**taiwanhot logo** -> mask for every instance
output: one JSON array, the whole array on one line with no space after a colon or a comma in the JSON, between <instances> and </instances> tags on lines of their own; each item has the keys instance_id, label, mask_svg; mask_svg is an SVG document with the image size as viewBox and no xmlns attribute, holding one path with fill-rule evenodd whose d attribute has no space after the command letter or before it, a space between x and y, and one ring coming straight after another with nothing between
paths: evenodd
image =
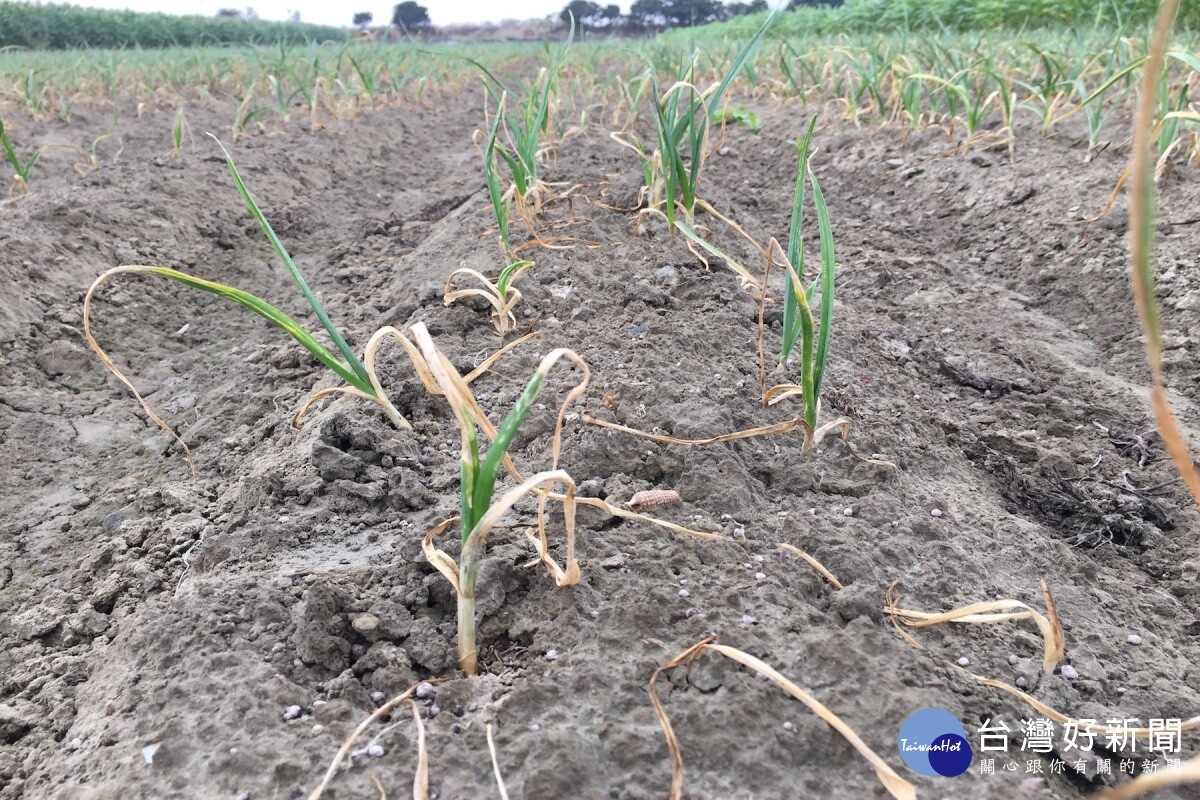
<instances>
[{"instance_id":1,"label":"taiwanhot logo","mask_svg":"<svg viewBox=\"0 0 1200 800\"><path fill-rule=\"evenodd\" d=\"M966 737L966 730L956 717L946 710L938 708L924 708L910 715L902 725L898 738L899 754L906 765L916 773L926 776L956 777L969 770L973 757L972 749Z\"/></svg>"}]
</instances>

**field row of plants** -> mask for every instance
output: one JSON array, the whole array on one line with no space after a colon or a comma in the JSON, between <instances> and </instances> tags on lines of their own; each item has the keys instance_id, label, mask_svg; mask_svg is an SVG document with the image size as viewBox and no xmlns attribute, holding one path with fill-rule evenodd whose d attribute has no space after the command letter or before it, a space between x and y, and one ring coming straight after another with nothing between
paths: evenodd
<instances>
[{"instance_id":1,"label":"field row of plants","mask_svg":"<svg viewBox=\"0 0 1200 800\"><path fill-rule=\"evenodd\" d=\"M706 200L704 169L725 125L758 126L748 99L831 104L845 119L942 128L963 147L1003 147L1015 156L1019 116L1034 120L1046 136L1068 117L1085 114L1090 135L1084 159L1101 147L1112 111L1137 107L1131 211L1136 296L1148 334L1156 416L1171 455L1189 480L1196 474L1165 402L1153 286L1154 166L1200 156L1191 98L1200 70L1200 58L1187 41L1158 38L1149 60L1145 40L1105 25L1084 33L1033 32L1018 39L942 32L933 37L769 38L769 18L748 37L710 40L702 50L676 39L652 42L631 55L610 44L576 45L570 39L537 55L499 49L470 52L363 44L165 55L143 61L110 60L111 73L85 77L80 61L96 55L31 56L5 78L4 96L36 115L70 115L72 105L101 99L158 104L177 109L169 129L174 151L183 150L187 104L233 98L238 109L229 131L231 138L292 115L305 115L316 128L323 113L349 117L382 104L426 102L433 92L479 92L479 189L487 192L497 248L492 272L461 269L448 274L442 297L447 306L468 297L485 299L498 334L512 333L521 296L517 285L539 247L577 247L549 215L572 190L552 181L549 166L573 133L587 127L589 113L624 148L643 181L632 220L658 226L704 262L731 269L758 306L761 405L796 404L790 422L687 441L580 415L579 420L637 437L686 447L802 430L806 453L830 433L849 434L849 420L821 413L822 380L833 348L836 263L833 227L822 186L810 163L817 123L815 115L796 144L793 200L786 241L756 239ZM642 515L652 498L626 509L576 494L576 478L559 467L564 421L589 384L590 370L578 354L562 347L546 354L503 420L470 390L472 381L529 337L512 340L467 376L459 373L422 324L375 331L359 357L315 296L227 152L231 183L320 323L311 330L266 301L237 288L165 267L126 264L103 273L87 292L82 319L89 343L107 368L137 397L149 418L174 436L92 334L93 303L106 280L130 274L169 279L239 304L274 324L328 369L340 383L316 391L296 413L296 425L313 404L338 393L369 401L398 429L412 429L389 398L376 371L376 352L386 343L402 346L425 391L446 401L460 432L459 513L428 531L421 549L457 596L458 664L468 675L478 669L475 598L487 538L506 512L521 501L534 500L538 511L527 537L557 587L582 579L574 553L575 515L579 504L693 536L711 536ZM916 792L834 715L761 660L707 639L662 666L651 681L651 695L672 756L673 798L682 795L683 760L670 723L652 688L659 674L710 649L758 671L822 716L870 762L890 795L905 800ZM1062 630L1048 589L1043 588L1046 615L1008 599L935 614L906 611L890 601L887 613L913 628L950 621L987 622L1032 618L1044 633L1046 673L1063 658ZM552 369L573 365L577 378L559 406L545 470L524 474L507 452ZM37 143L14 142L2 131L5 152L26 190L35 179ZM559 563L548 544L549 504L561 507L565 542ZM764 310L772 303L782 308L779 334L764 335ZM762 257L749 267L728 254L746 243ZM436 539L455 526L458 555L439 549ZM1046 708L1007 683L980 678L984 683ZM347 743L312 797L319 797L351 742ZM816 235L805 241L805 214L816 217Z\"/></svg>"},{"instance_id":2,"label":"field row of plants","mask_svg":"<svg viewBox=\"0 0 1200 800\"><path fill-rule=\"evenodd\" d=\"M87 47L94 48L156 48L248 44L272 44L282 41L345 41L349 32L339 27L221 17L189 16L94 9L60 4L35 4L23 2L0 2L0 48L63 49Z\"/></svg>"},{"instance_id":3,"label":"field row of plants","mask_svg":"<svg viewBox=\"0 0 1200 800\"><path fill-rule=\"evenodd\" d=\"M185 16L90 9L60 4L36 4L6 0L0 3L0 46L40 49L186 47L256 43L344 41L350 36L347 28L224 17ZM1059 25L1120 25L1148 23L1158 5L1152 0L880 0L851 0L843 4L793 0L779 22L778 31L782 35L822 34L933 29L980 30L999 27L1024 28ZM719 38L733 31L750 34L763 22L764 14L736 15L753 5L740 2L726 10L712 0L636 0L630 13L643 29L652 30L660 24L680 24L735 15L733 21L711 25L700 35ZM568 6L577 16L615 18L617 14L596 4L578 2ZM1181 11L1180 25L1200 26L1200 8L1188 3ZM684 35L695 36L697 29L689 29Z\"/></svg>"},{"instance_id":4,"label":"field row of plants","mask_svg":"<svg viewBox=\"0 0 1200 800\"><path fill-rule=\"evenodd\" d=\"M0 68L0 100L38 117L58 116L69 121L73 107L108 100L115 120L133 104L139 114L149 106L177 109L169 132L174 149L181 147L188 105L235 101L228 134L233 138L295 113L308 114L315 130L327 117L345 118L392 102L428 104L434 94L472 92L483 78L496 104L507 87L496 75L520 74L534 58L554 59L558 85L543 123L560 134L589 117L622 130L622 143L644 152L646 145L623 130L643 103L674 83L674 100L682 100L682 82L696 86L729 78L721 107L712 109L720 121L757 129L756 116L736 97L827 104L857 124L890 123L918 129L937 124L961 145L1015 147L1018 132L1033 129L1049 136L1067 119L1086 120L1088 160L1108 143L1110 118L1131 105L1143 58L1142 39L1104 25L1084 30L1035 30L1019 37L942 31L934 35L765 36L755 49L742 54L745 37L710 38L700 46L678 37L644 42L636 52L614 42L575 42L565 49L531 57L529 46L505 45L454 48L355 42L249 48L127 52L101 51L12 54ZM1196 37L1185 33L1173 40L1158 94L1160 169L1172 157L1200 158L1193 98L1200 71ZM22 166L9 159L18 177L28 180L24 163L38 151L38 143L10 130L8 137Z\"/></svg>"},{"instance_id":5,"label":"field row of plants","mask_svg":"<svg viewBox=\"0 0 1200 800\"><path fill-rule=\"evenodd\" d=\"M800 9L800 13L785 15L779 22L780 34L792 35L821 33L836 35L848 32L898 32L931 29L946 29L976 31L999 28L1022 29L1056 26L1073 27L1097 25L1136 25L1144 27L1152 22L1159 5L1155 0L849 0L843 4L823 4ZM718 23L703 29L701 36L722 36L733 30L750 33L763 17L759 15ZM1192 3L1183 3L1178 18L1178 27L1185 30L1200 25L1200 8Z\"/></svg>"},{"instance_id":6,"label":"field row of plants","mask_svg":"<svg viewBox=\"0 0 1200 800\"><path fill-rule=\"evenodd\" d=\"M820 182L809 164L816 119L797 143L794 197L787 241L757 241L704 199L703 169L721 124L754 125L751 111L730 104L732 87L810 100L815 92L844 101L844 114L921 124L961 125L969 142L986 115L1000 118L992 143L1012 146L1013 116L1021 109L1038 116L1046 133L1066 114L1139 101L1131 217L1137 296L1149 336L1158 421L1185 478L1195 474L1166 406L1157 361L1157 313L1152 301L1152 174L1197 118L1187 104L1200 64L1191 51L1158 45L1156 58L1146 62L1142 44L1122 37L1095 42L1087 60L1055 53L1030 42L954 51L935 43L880 52L864 65L838 45L813 54L782 46L767 49L779 71L768 78L761 51L769 21L733 50L696 54L659 48L638 56L644 66L608 88L619 126L612 136L634 153L643 181L633 219L664 228L698 257L728 266L761 308L775 303L783 307L780 337L759 335L762 405L800 404L793 423L723 434L707 441L682 440L584 416L580 419L640 438L686 446L803 430L806 452L832 432L848 433L849 421L821 415L822 378L833 340L836 258L832 224ZM390 401L375 370L376 352L385 341L401 345L427 392L446 399L460 432L459 515L437 525L423 537L423 554L453 588L457 599L459 667L469 675L477 670L476 597L487 537L508 510L523 500L536 500L536 525L527 536L557 586L570 586L582 578L574 552L576 506L584 504L691 535L704 536L576 493L576 478L559 467L564 420L589 383L590 369L577 353L562 348L548 352L502 423L472 391L470 382L522 339L513 340L469 376L458 372L421 323L406 331L385 327L371 336L360 360L318 302L227 155L229 173L250 212L302 291L338 354L320 344L314 334L267 302L228 286L159 267L120 266L99 277L85 300L84 325L88 326L97 289L109 278L131 272L168 278L241 304L283 329L345 383L317 391L297 414L297 420L318 400L338 391L374 402L397 428L411 427ZM510 334L521 295L515 283L534 264L525 257L543 246L572 246L547 219L547 210L566 194L546 173L553 154L563 145L574 99L597 89L582 58L609 56L603 50L572 55L570 38L522 79L503 76L474 58L466 62L468 75L487 87L476 141L482 157L480 184L490 200L498 248L495 277L464 268L449 274L443 294L447 306L467 296L486 299L497 333ZM547 468L528 475L519 470L507 451L551 370L561 364L575 366L577 378L558 410ZM1046 614L1014 601L978 604L935 615L888 606L888 613L912 627L957 620L980 622L1020 617L1035 620L1045 639L1045 672L1052 672L1063 655L1062 631L1052 598L1043 584ZM752 667L814 710L857 747L893 798L915 798L913 786L893 771L838 718L765 663L707 638L658 670L668 670L708 649ZM650 692L673 759L673 797L681 797L684 762L669 719L654 690ZM767 264L763 276L726 254L726 243L747 240ZM561 564L551 554L548 537L550 503L562 506L565 540ZM88 332L89 341L102 360L137 397L134 387ZM311 797L317 798L333 779L352 735ZM456 525L458 547L442 551L436 539ZM804 242L805 213L817 217L816 242ZM984 682L1037 703L1006 683L980 678ZM771 268L784 275L782 291L772 292ZM777 364L778 385L767 384L768 363ZM383 73L367 61L365 85ZM147 414L164 429L171 430L138 395ZM806 266L806 251L819 254Z\"/></svg>"}]
</instances>

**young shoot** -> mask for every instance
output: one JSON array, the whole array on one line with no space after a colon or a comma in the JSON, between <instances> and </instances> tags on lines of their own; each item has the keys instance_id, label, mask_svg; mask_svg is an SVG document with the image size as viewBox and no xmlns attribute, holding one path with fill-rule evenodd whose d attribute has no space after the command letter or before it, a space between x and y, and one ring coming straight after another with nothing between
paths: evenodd
<instances>
[{"instance_id":1,"label":"young shoot","mask_svg":"<svg viewBox=\"0 0 1200 800\"><path fill-rule=\"evenodd\" d=\"M514 281L535 263L528 260L514 260L509 227L511 195L503 191L497 169L495 152L499 127L503 113L505 96L502 95L498 112L493 121L484 149L485 179L491 205L497 224L499 245L506 264L494 282L476 270L467 268L456 269L448 278L443 293L444 304L448 306L464 297L483 297L492 308L492 319L498 333L503 336L517 325L513 310L523 296L513 286ZM482 288L454 289L454 282L460 275L475 278Z\"/></svg>"},{"instance_id":2,"label":"young shoot","mask_svg":"<svg viewBox=\"0 0 1200 800\"><path fill-rule=\"evenodd\" d=\"M169 155L177 156L182 154L183 145L185 134L190 135L190 128L187 123L183 106L180 106L177 111L172 125L171 134L172 149L169 151Z\"/></svg>"},{"instance_id":3,"label":"young shoot","mask_svg":"<svg viewBox=\"0 0 1200 800\"><path fill-rule=\"evenodd\" d=\"M688 226L693 225L698 198L698 185L707 152L707 135L709 122L718 114L725 92L738 74L742 72L751 54L775 19L773 12L735 57L720 82L701 92L695 84L697 59L693 56L679 72L675 83L664 92L660 85L653 61L643 54L642 58L650 64L654 95L652 101L657 137L657 150L649 160L653 166L652 173L656 185L646 187L646 195L657 200L672 232L675 227L677 207L682 209Z\"/></svg>"},{"instance_id":4,"label":"young shoot","mask_svg":"<svg viewBox=\"0 0 1200 800\"><path fill-rule=\"evenodd\" d=\"M492 426L452 364L434 345L423 324L412 327L411 335L443 395L447 398L460 428L460 515L436 526L423 540L423 550L427 558L454 587L457 594L457 649L460 668L469 675L476 672L478 661L475 618L477 584L486 538L507 511L530 493L538 496L536 531L527 533L558 586L572 585L580 579L579 567L574 557L575 483L566 472L557 468L563 423L568 407L586 391L590 372L580 356L565 347L552 351L542 361L509 414L498 428ZM582 372L582 379L567 395L557 417L551 449L551 469L534 474L494 499L497 481L502 467L517 476L507 452L517 431L530 411L551 367L565 358ZM549 556L546 535L546 503L553 498L563 503L566 534L565 566L560 566ZM458 519L461 549L458 561L434 546L433 540ZM482 454L476 430L477 424L492 444ZM554 486L565 486L565 494L551 495Z\"/></svg>"},{"instance_id":5,"label":"young shoot","mask_svg":"<svg viewBox=\"0 0 1200 800\"><path fill-rule=\"evenodd\" d=\"M511 197L504 191L497 167L497 157L496 152L498 131L503 117L506 95L502 95L497 112L494 119L483 151L485 180L491 205L497 224L500 247L505 259L509 261L511 250L509 221L511 205Z\"/></svg>"},{"instance_id":6,"label":"young shoot","mask_svg":"<svg viewBox=\"0 0 1200 800\"><path fill-rule=\"evenodd\" d=\"M101 162L99 150L101 144L110 139L114 138L115 134L101 134L95 138L86 154L80 149L81 160L74 165L76 170L82 175L100 168ZM113 158L118 158L124 148L119 139L117 151Z\"/></svg>"},{"instance_id":7,"label":"young shoot","mask_svg":"<svg viewBox=\"0 0 1200 800\"><path fill-rule=\"evenodd\" d=\"M760 133L762 128L756 113L747 106L743 104L730 108L724 108L716 112L713 117L713 121L723 126L731 124L742 127L754 134Z\"/></svg>"},{"instance_id":8,"label":"young shoot","mask_svg":"<svg viewBox=\"0 0 1200 800\"><path fill-rule=\"evenodd\" d=\"M511 263L504 267L494 282L478 271L470 268L460 268L450 274L443 291L444 304L448 306L465 297L481 297L487 301L492 308L491 317L497 332L502 336L516 328L516 320L513 310L522 298L522 294L513 285L516 279L535 264L528 259ZM474 278L483 288L454 289L454 282L460 275Z\"/></svg>"},{"instance_id":9,"label":"young shoot","mask_svg":"<svg viewBox=\"0 0 1200 800\"><path fill-rule=\"evenodd\" d=\"M485 156L489 168L493 157L499 158L507 166L512 183L502 195L515 203L519 213L533 234L535 218L546 201L554 196L553 187L539 177L539 166L555 143L550 142L551 102L556 82L574 36L575 27L573 17L567 39L546 67L541 68L533 82L517 91L509 88L481 62L467 56L457 56L480 71L488 94L496 105L496 118L488 149L492 155Z\"/></svg>"},{"instance_id":10,"label":"young shoot","mask_svg":"<svg viewBox=\"0 0 1200 800\"><path fill-rule=\"evenodd\" d=\"M550 144L543 140L550 128L550 103L553 89L574 36L575 26L572 16L567 39L547 67L543 67L524 98L509 109L501 101L497 115L502 117L508 134L508 146L497 145L497 153L509 168L513 183L513 193L519 204L528 207L535 216L549 192L548 186L539 179L538 166Z\"/></svg>"},{"instance_id":11,"label":"young shoot","mask_svg":"<svg viewBox=\"0 0 1200 800\"><path fill-rule=\"evenodd\" d=\"M27 158L23 159L17 155L15 148L7 134L3 120L0 118L0 144L3 148L5 157L14 172L12 183L7 191L10 196L15 192L18 186L24 193L28 193L29 182L34 168L46 148L38 148Z\"/></svg>"},{"instance_id":12,"label":"young shoot","mask_svg":"<svg viewBox=\"0 0 1200 800\"><path fill-rule=\"evenodd\" d=\"M787 397L799 395L803 402L803 417L806 434L805 451L818 443L828 430L845 425L845 420L836 420L818 428L820 396L831 335L836 270L832 226L822 190L809 162L810 149L816 118L810 122L804 137L797 144L799 160L786 253L772 239L767 262L782 265L786 270L782 324L783 330L778 371L784 371L793 352L799 346L800 383L779 385L764 391L764 402L771 405ZM804 244L802 228L806 184L810 186L818 224L820 247L820 271L808 285L804 285Z\"/></svg>"}]
</instances>

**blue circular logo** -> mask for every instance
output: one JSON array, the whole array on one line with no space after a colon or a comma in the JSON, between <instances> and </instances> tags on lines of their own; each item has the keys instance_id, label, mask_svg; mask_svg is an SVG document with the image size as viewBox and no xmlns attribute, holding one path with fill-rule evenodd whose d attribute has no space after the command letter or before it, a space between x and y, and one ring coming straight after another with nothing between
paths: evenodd
<instances>
[{"instance_id":1,"label":"blue circular logo","mask_svg":"<svg viewBox=\"0 0 1200 800\"><path fill-rule=\"evenodd\" d=\"M898 748L901 758L908 767L918 774L931 777L954 777L962 774L969 769L973 756L972 750L967 738L965 729L958 719L947 710L938 708L927 708L918 711L908 717L902 725L898 738Z\"/></svg>"}]
</instances>

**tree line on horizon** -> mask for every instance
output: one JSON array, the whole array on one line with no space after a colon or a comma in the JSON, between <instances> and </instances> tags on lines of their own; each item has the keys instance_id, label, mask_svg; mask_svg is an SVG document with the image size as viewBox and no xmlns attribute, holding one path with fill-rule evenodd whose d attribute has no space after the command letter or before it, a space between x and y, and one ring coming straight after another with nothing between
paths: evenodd
<instances>
[{"instance_id":1,"label":"tree line on horizon","mask_svg":"<svg viewBox=\"0 0 1200 800\"><path fill-rule=\"evenodd\" d=\"M568 23L573 17L578 27L585 30L649 30L667 28L696 26L770 10L766 0L733 0L729 3L718 0L634 0L627 15L622 13L619 6L612 4L603 6L592 0L571 0L559 14L561 22ZM792 10L804 7L829 6L841 6L845 0L789 0L785 9Z\"/></svg>"},{"instance_id":2,"label":"tree line on horizon","mask_svg":"<svg viewBox=\"0 0 1200 800\"><path fill-rule=\"evenodd\" d=\"M628 13L623 13L617 4L602 5L592 0L570 0L560 13L558 18L565 24L570 24L572 19L579 30L618 32L652 30L700 25L769 10L767 0L733 0L729 3L718 0L634 0ZM419 33L432 27L427 8L414 0L406 0L394 7L390 24L406 32ZM791 10L803 7L830 6L841 6L845 0L789 0L786 9ZM353 25L361 30L368 28L374 20L372 12L357 12L352 17Z\"/></svg>"}]
</instances>

